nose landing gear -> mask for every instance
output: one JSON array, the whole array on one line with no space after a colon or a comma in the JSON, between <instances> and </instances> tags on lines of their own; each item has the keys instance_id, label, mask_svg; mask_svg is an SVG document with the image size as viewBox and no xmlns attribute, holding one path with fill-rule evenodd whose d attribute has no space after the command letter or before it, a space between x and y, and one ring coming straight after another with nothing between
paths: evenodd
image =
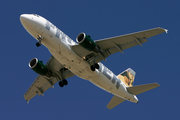
<instances>
[{"instance_id":1,"label":"nose landing gear","mask_svg":"<svg viewBox=\"0 0 180 120\"><path fill-rule=\"evenodd\" d=\"M64 68L61 69L58 74L60 75L59 78L60 82L59 80L59 85L60 87L64 87L65 84L65 86L68 85L68 81L64 78L64 73L67 69L68 71L68 69L64 67Z\"/></svg>"},{"instance_id":2,"label":"nose landing gear","mask_svg":"<svg viewBox=\"0 0 180 120\"><path fill-rule=\"evenodd\" d=\"M37 40L40 41L36 43L36 45L37 47L41 46L41 42L43 38L43 36L41 35L37 35Z\"/></svg>"}]
</instances>

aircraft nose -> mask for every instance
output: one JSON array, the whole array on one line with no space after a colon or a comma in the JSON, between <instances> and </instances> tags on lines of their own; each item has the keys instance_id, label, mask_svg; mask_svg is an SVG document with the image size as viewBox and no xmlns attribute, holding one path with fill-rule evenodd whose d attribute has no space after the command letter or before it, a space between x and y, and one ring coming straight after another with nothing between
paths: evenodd
<instances>
[{"instance_id":1,"label":"aircraft nose","mask_svg":"<svg viewBox=\"0 0 180 120\"><path fill-rule=\"evenodd\" d=\"M30 16L27 14L22 14L21 16L20 14L20 19L21 23L24 23L29 21L30 20L31 20Z\"/></svg>"},{"instance_id":2,"label":"aircraft nose","mask_svg":"<svg viewBox=\"0 0 180 120\"><path fill-rule=\"evenodd\" d=\"M24 14L20 15L20 20L23 26L26 27L31 24L32 24L33 20L33 16L29 14Z\"/></svg>"}]
</instances>

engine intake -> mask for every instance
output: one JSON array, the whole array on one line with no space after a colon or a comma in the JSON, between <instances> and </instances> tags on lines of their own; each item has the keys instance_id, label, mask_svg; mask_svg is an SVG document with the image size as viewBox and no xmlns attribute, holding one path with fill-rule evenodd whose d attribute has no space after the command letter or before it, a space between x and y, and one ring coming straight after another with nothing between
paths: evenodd
<instances>
[{"instance_id":1,"label":"engine intake","mask_svg":"<svg viewBox=\"0 0 180 120\"><path fill-rule=\"evenodd\" d=\"M89 37L91 36L89 36L84 33L80 33L77 37L76 40L78 43L80 45L86 49L90 51L94 51L97 52L98 50L97 44Z\"/></svg>"},{"instance_id":2,"label":"engine intake","mask_svg":"<svg viewBox=\"0 0 180 120\"><path fill-rule=\"evenodd\" d=\"M45 65L40 61L36 58L33 58L29 63L29 67L34 71L40 75L44 75L50 77L49 71L47 67L45 66L47 65Z\"/></svg>"}]
</instances>

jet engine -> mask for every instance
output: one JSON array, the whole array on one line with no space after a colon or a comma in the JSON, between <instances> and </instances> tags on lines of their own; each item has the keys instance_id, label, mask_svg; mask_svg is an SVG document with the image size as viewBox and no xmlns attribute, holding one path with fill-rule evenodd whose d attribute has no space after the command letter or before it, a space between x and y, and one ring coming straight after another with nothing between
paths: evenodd
<instances>
[{"instance_id":1,"label":"jet engine","mask_svg":"<svg viewBox=\"0 0 180 120\"><path fill-rule=\"evenodd\" d=\"M86 49L90 51L94 51L98 53L99 52L99 48L95 42L89 37L91 36L89 36L84 33L80 33L77 37L76 40L78 43L80 45Z\"/></svg>"},{"instance_id":2,"label":"jet engine","mask_svg":"<svg viewBox=\"0 0 180 120\"><path fill-rule=\"evenodd\" d=\"M33 58L29 63L29 67L34 71L40 75L44 75L48 77L50 77L51 76L49 71L46 65L43 64L41 60L40 62L37 58Z\"/></svg>"}]
</instances>

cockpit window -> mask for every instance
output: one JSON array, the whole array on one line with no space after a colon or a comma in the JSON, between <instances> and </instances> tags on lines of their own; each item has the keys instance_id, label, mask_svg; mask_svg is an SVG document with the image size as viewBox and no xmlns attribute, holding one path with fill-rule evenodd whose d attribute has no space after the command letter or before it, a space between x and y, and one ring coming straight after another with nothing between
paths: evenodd
<instances>
[{"instance_id":1,"label":"cockpit window","mask_svg":"<svg viewBox=\"0 0 180 120\"><path fill-rule=\"evenodd\" d=\"M39 17L39 15L35 14L32 15Z\"/></svg>"}]
</instances>

